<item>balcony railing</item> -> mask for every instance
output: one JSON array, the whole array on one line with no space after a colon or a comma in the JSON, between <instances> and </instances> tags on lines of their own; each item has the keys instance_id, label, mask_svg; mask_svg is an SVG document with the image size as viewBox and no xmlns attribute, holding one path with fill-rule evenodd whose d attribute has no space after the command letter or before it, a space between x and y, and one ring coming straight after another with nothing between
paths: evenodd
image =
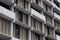
<instances>
[{"instance_id":1,"label":"balcony railing","mask_svg":"<svg viewBox=\"0 0 60 40\"><path fill-rule=\"evenodd\" d=\"M43 15L31 8L31 13L33 17L41 21L45 21L45 16Z\"/></svg>"},{"instance_id":2,"label":"balcony railing","mask_svg":"<svg viewBox=\"0 0 60 40\"><path fill-rule=\"evenodd\" d=\"M57 5L53 3L53 6L58 10L60 10L60 9Z\"/></svg>"},{"instance_id":3,"label":"balcony railing","mask_svg":"<svg viewBox=\"0 0 60 40\"><path fill-rule=\"evenodd\" d=\"M45 3L51 7L53 7L52 2L53 1L47 0L43 0L44 2Z\"/></svg>"},{"instance_id":4,"label":"balcony railing","mask_svg":"<svg viewBox=\"0 0 60 40\"><path fill-rule=\"evenodd\" d=\"M40 11L44 10L43 7L42 3L38 4L36 2L32 1L31 4L32 7L37 10Z\"/></svg>"},{"instance_id":5,"label":"balcony railing","mask_svg":"<svg viewBox=\"0 0 60 40\"><path fill-rule=\"evenodd\" d=\"M11 11L1 6L0 7L0 16L4 17L5 18L11 20L11 19L15 19L15 13L14 13Z\"/></svg>"},{"instance_id":6,"label":"balcony railing","mask_svg":"<svg viewBox=\"0 0 60 40\"><path fill-rule=\"evenodd\" d=\"M56 13L54 13L54 15L55 19L60 20L60 16Z\"/></svg>"}]
</instances>

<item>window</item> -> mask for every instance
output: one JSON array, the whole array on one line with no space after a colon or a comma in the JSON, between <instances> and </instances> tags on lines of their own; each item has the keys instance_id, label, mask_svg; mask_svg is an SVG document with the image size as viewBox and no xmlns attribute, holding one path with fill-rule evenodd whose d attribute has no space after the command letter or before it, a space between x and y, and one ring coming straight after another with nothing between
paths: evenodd
<instances>
[{"instance_id":1,"label":"window","mask_svg":"<svg viewBox=\"0 0 60 40\"><path fill-rule=\"evenodd\" d=\"M25 0L24 1L24 9L26 4Z\"/></svg>"},{"instance_id":2,"label":"window","mask_svg":"<svg viewBox=\"0 0 60 40\"><path fill-rule=\"evenodd\" d=\"M32 18L31 19L31 26L35 28L36 28L36 19Z\"/></svg>"},{"instance_id":3,"label":"window","mask_svg":"<svg viewBox=\"0 0 60 40\"><path fill-rule=\"evenodd\" d=\"M15 28L15 36L16 38L20 38L20 29L19 25L16 25Z\"/></svg>"},{"instance_id":4,"label":"window","mask_svg":"<svg viewBox=\"0 0 60 40\"><path fill-rule=\"evenodd\" d=\"M18 4L18 0L14 0L14 3Z\"/></svg>"},{"instance_id":5,"label":"window","mask_svg":"<svg viewBox=\"0 0 60 40\"><path fill-rule=\"evenodd\" d=\"M21 21L22 23L23 19L23 13L19 11L19 21Z\"/></svg>"},{"instance_id":6,"label":"window","mask_svg":"<svg viewBox=\"0 0 60 40\"><path fill-rule=\"evenodd\" d=\"M36 19L34 19L33 23L34 21L34 28L36 28Z\"/></svg>"},{"instance_id":7,"label":"window","mask_svg":"<svg viewBox=\"0 0 60 40\"><path fill-rule=\"evenodd\" d=\"M46 15L46 23L51 24L49 25L53 25L52 22L52 18L50 16Z\"/></svg>"},{"instance_id":8,"label":"window","mask_svg":"<svg viewBox=\"0 0 60 40\"><path fill-rule=\"evenodd\" d=\"M47 27L47 31L48 35L50 34L49 31L49 27Z\"/></svg>"},{"instance_id":9,"label":"window","mask_svg":"<svg viewBox=\"0 0 60 40\"><path fill-rule=\"evenodd\" d=\"M35 40L40 40L40 35L39 35L35 33Z\"/></svg>"},{"instance_id":10,"label":"window","mask_svg":"<svg viewBox=\"0 0 60 40\"><path fill-rule=\"evenodd\" d=\"M37 5L38 4L38 0L36 0Z\"/></svg>"},{"instance_id":11,"label":"window","mask_svg":"<svg viewBox=\"0 0 60 40\"><path fill-rule=\"evenodd\" d=\"M29 3L24 0L24 8L27 9L28 9Z\"/></svg>"},{"instance_id":12,"label":"window","mask_svg":"<svg viewBox=\"0 0 60 40\"><path fill-rule=\"evenodd\" d=\"M47 4L46 6L46 10L49 10L47 8Z\"/></svg>"},{"instance_id":13,"label":"window","mask_svg":"<svg viewBox=\"0 0 60 40\"><path fill-rule=\"evenodd\" d=\"M47 8L47 6L43 1L43 6L45 10L49 10Z\"/></svg>"},{"instance_id":14,"label":"window","mask_svg":"<svg viewBox=\"0 0 60 40\"><path fill-rule=\"evenodd\" d=\"M28 40L28 29L26 29L26 40Z\"/></svg>"},{"instance_id":15,"label":"window","mask_svg":"<svg viewBox=\"0 0 60 40\"><path fill-rule=\"evenodd\" d=\"M54 21L54 25L56 28L57 24L56 25L57 21L55 19Z\"/></svg>"},{"instance_id":16,"label":"window","mask_svg":"<svg viewBox=\"0 0 60 40\"><path fill-rule=\"evenodd\" d=\"M48 12L51 12L51 7L48 6Z\"/></svg>"},{"instance_id":17,"label":"window","mask_svg":"<svg viewBox=\"0 0 60 40\"><path fill-rule=\"evenodd\" d=\"M47 37L46 40L49 40Z\"/></svg>"},{"instance_id":18,"label":"window","mask_svg":"<svg viewBox=\"0 0 60 40\"><path fill-rule=\"evenodd\" d=\"M28 15L26 15L26 24L28 24Z\"/></svg>"}]
</instances>

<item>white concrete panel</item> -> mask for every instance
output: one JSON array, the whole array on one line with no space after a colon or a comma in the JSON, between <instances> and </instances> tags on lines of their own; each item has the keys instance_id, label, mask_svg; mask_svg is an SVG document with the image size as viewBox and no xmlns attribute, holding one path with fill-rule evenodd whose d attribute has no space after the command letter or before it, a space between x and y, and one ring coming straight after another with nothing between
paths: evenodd
<instances>
[{"instance_id":1,"label":"white concrete panel","mask_svg":"<svg viewBox=\"0 0 60 40\"><path fill-rule=\"evenodd\" d=\"M32 16L35 16L43 21L45 21L46 20L44 15L43 15L31 8L31 12Z\"/></svg>"},{"instance_id":2,"label":"white concrete panel","mask_svg":"<svg viewBox=\"0 0 60 40\"><path fill-rule=\"evenodd\" d=\"M12 40L21 40L19 39L12 37Z\"/></svg>"},{"instance_id":3,"label":"white concrete panel","mask_svg":"<svg viewBox=\"0 0 60 40\"><path fill-rule=\"evenodd\" d=\"M60 2L60 0L56 0L59 2Z\"/></svg>"},{"instance_id":4,"label":"white concrete panel","mask_svg":"<svg viewBox=\"0 0 60 40\"><path fill-rule=\"evenodd\" d=\"M57 40L60 40L60 36L56 35Z\"/></svg>"},{"instance_id":5,"label":"white concrete panel","mask_svg":"<svg viewBox=\"0 0 60 40\"><path fill-rule=\"evenodd\" d=\"M54 13L54 17L59 20L60 20L60 16L56 13Z\"/></svg>"},{"instance_id":6,"label":"white concrete panel","mask_svg":"<svg viewBox=\"0 0 60 40\"><path fill-rule=\"evenodd\" d=\"M60 9L56 4L52 3L55 8L59 10L60 10Z\"/></svg>"},{"instance_id":7,"label":"white concrete panel","mask_svg":"<svg viewBox=\"0 0 60 40\"><path fill-rule=\"evenodd\" d=\"M15 19L15 13L14 13L11 11L1 6L0 7L0 13L1 17L3 14L5 18L6 15L8 18Z\"/></svg>"}]
</instances>

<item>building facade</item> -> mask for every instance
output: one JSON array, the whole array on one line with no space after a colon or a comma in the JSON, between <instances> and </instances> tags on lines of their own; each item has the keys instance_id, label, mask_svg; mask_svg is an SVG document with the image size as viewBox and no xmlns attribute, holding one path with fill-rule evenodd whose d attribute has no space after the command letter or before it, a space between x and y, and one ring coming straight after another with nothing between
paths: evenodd
<instances>
[{"instance_id":1,"label":"building facade","mask_svg":"<svg viewBox=\"0 0 60 40\"><path fill-rule=\"evenodd\" d=\"M0 40L60 40L59 37L60 39L60 1L58 0L0 0Z\"/></svg>"}]
</instances>

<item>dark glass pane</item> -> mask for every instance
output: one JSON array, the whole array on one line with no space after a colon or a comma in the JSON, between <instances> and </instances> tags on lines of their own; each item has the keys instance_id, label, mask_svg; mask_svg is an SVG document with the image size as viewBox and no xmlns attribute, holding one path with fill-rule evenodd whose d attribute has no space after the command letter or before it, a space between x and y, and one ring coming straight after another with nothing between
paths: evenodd
<instances>
[{"instance_id":1,"label":"dark glass pane","mask_svg":"<svg viewBox=\"0 0 60 40\"><path fill-rule=\"evenodd\" d=\"M23 19L23 13L21 12L19 12L19 21L21 21L22 23Z\"/></svg>"},{"instance_id":2,"label":"dark glass pane","mask_svg":"<svg viewBox=\"0 0 60 40\"><path fill-rule=\"evenodd\" d=\"M18 4L18 0L14 0L14 3Z\"/></svg>"},{"instance_id":3,"label":"dark glass pane","mask_svg":"<svg viewBox=\"0 0 60 40\"><path fill-rule=\"evenodd\" d=\"M39 34L35 34L35 40L40 40L40 35Z\"/></svg>"},{"instance_id":4,"label":"dark glass pane","mask_svg":"<svg viewBox=\"0 0 60 40\"><path fill-rule=\"evenodd\" d=\"M38 4L38 0L36 0L37 5Z\"/></svg>"},{"instance_id":5,"label":"dark glass pane","mask_svg":"<svg viewBox=\"0 0 60 40\"><path fill-rule=\"evenodd\" d=\"M20 38L20 29L19 25L16 25L15 30L15 36L16 38Z\"/></svg>"}]
</instances>

